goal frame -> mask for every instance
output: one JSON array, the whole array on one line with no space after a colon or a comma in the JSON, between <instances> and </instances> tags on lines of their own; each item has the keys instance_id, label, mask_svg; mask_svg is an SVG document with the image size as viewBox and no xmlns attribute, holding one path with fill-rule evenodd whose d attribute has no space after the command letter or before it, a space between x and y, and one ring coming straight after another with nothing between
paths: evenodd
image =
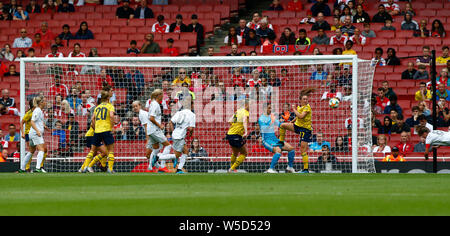
<instances>
[{"instance_id":1,"label":"goal frame","mask_svg":"<svg viewBox=\"0 0 450 236\"><path fill-rule=\"evenodd\" d=\"M225 56L203 57L97 57L71 58L67 57L61 58L46 58L42 57L28 58L20 58L20 119L22 120L25 114L26 102L25 80L26 75L25 66L26 63L76 63L103 62L107 63L134 62L146 62L150 63L155 62L164 62L168 63L173 62L192 62L213 61L217 62L230 61L267 61L271 60L282 61L327 61L338 60L342 63L352 63L352 124L357 124L358 116L358 108L357 103L359 97L354 95L358 94L358 64L359 60L357 55L306 55L302 56L256 56L238 57L240 58ZM353 142L352 155L352 173L358 173L358 142ZM352 137L357 137L358 131L358 125L352 125ZM20 147L21 159L25 154L25 142L21 142Z\"/></svg>"}]
</instances>

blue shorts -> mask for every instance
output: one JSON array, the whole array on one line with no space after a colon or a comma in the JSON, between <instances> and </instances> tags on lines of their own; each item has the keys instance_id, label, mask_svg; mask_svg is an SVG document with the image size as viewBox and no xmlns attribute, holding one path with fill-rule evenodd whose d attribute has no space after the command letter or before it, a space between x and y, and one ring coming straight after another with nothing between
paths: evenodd
<instances>
[{"instance_id":1,"label":"blue shorts","mask_svg":"<svg viewBox=\"0 0 450 236\"><path fill-rule=\"evenodd\" d=\"M231 146L236 148L240 148L245 145L245 141L244 141L242 136L238 135L227 135L226 138Z\"/></svg>"},{"instance_id":2,"label":"blue shorts","mask_svg":"<svg viewBox=\"0 0 450 236\"><path fill-rule=\"evenodd\" d=\"M300 135L300 142L305 142L309 143L312 142L312 134L311 130L304 128L298 126L294 124L294 128L295 132L296 133Z\"/></svg>"},{"instance_id":3,"label":"blue shorts","mask_svg":"<svg viewBox=\"0 0 450 236\"><path fill-rule=\"evenodd\" d=\"M92 144L97 147L98 147L102 145L102 141L105 145L109 145L114 143L114 137L110 130L105 132L99 133L95 133L93 137L93 142Z\"/></svg>"},{"instance_id":4,"label":"blue shorts","mask_svg":"<svg viewBox=\"0 0 450 236\"><path fill-rule=\"evenodd\" d=\"M94 143L94 136L89 136L87 137L86 138L86 146L87 148L91 148ZM102 144L104 143L100 143L100 146L104 145Z\"/></svg>"},{"instance_id":5,"label":"blue shorts","mask_svg":"<svg viewBox=\"0 0 450 236\"><path fill-rule=\"evenodd\" d=\"M273 150L275 147L279 147L281 149L283 146L278 138L274 137L270 137L268 138L264 138L262 139L262 143L265 148L271 152L273 152Z\"/></svg>"},{"instance_id":6,"label":"blue shorts","mask_svg":"<svg viewBox=\"0 0 450 236\"><path fill-rule=\"evenodd\" d=\"M29 142L29 135L27 134L25 134L25 141L28 142Z\"/></svg>"}]
</instances>

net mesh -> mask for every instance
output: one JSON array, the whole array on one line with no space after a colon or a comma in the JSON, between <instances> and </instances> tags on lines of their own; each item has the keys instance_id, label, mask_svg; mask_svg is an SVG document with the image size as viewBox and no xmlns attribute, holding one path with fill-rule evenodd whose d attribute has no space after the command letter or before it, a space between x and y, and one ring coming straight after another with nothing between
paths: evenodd
<instances>
[{"instance_id":1,"label":"net mesh","mask_svg":"<svg viewBox=\"0 0 450 236\"><path fill-rule=\"evenodd\" d=\"M186 141L189 152L185 170L189 172L225 172L230 166L231 147L225 137L230 126L228 121L245 98L250 99L250 117L249 134L246 140L248 155L245 161L237 170L245 172L262 172L268 170L273 154L264 148L257 119L264 113L265 104L270 103L276 118L281 122L292 122L295 118L292 111L292 105L299 105L299 93L304 88L316 88L309 98L309 103L312 109L312 141L309 146L309 170L313 172L352 172L352 141L351 132L352 123L352 60L334 59L310 59L303 57L299 60L283 60L279 59L253 60L249 57L239 58L219 60L203 59L172 61L167 60L133 61L118 58L114 61L92 62L68 62L63 60L55 62L25 62L25 96L27 101L41 94L49 101L44 111L48 129L44 134L48 151L44 169L54 172L69 172L78 171L90 149L86 145L85 134L89 124L90 112L96 104L97 97L105 83L114 87L112 101L119 119L114 128L115 146L115 170L121 172L145 172L149 163L145 156L146 134L136 113L132 112L131 103L137 99L148 110L150 94L155 88L163 88L164 98L161 105L166 136L170 142L172 128L168 124L171 117L180 107L180 102L186 95L194 98L194 111L196 115L196 125L193 137ZM375 172L371 148L372 144L370 108L374 68L369 61L360 60L358 64L358 137L358 172ZM296 153L294 168L300 171L303 167L299 144L300 135L288 131L285 141L295 147ZM275 168L281 172L285 171L287 160L285 152ZM330 104L330 98L339 97L339 104ZM166 166L173 171L173 166L169 161Z\"/></svg>"}]
</instances>

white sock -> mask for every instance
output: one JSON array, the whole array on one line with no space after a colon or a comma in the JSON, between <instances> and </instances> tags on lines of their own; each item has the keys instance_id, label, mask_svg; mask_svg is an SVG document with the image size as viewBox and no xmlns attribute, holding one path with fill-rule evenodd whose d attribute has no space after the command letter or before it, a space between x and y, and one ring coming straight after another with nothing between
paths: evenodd
<instances>
[{"instance_id":1,"label":"white sock","mask_svg":"<svg viewBox=\"0 0 450 236\"><path fill-rule=\"evenodd\" d=\"M150 161L151 160L153 159L151 158L156 158L156 155L160 152L160 148L156 149L153 149L153 150L150 156ZM148 169L150 170L152 169L151 164L151 163L149 160L149 164ZM157 168L159 168L159 165L157 161L155 164L156 169Z\"/></svg>"},{"instance_id":2,"label":"white sock","mask_svg":"<svg viewBox=\"0 0 450 236\"><path fill-rule=\"evenodd\" d=\"M21 170L25 170L26 169L26 165L32 156L32 153L29 152L28 151L23 159L21 159L20 168Z\"/></svg>"},{"instance_id":3,"label":"white sock","mask_svg":"<svg viewBox=\"0 0 450 236\"><path fill-rule=\"evenodd\" d=\"M37 155L37 158L36 169L40 169L41 167L42 162L44 157L44 153L43 151L39 151Z\"/></svg>"},{"instance_id":4,"label":"white sock","mask_svg":"<svg viewBox=\"0 0 450 236\"><path fill-rule=\"evenodd\" d=\"M165 160L171 160L176 158L175 154L160 154L159 157L159 161L160 159L162 163L164 161L165 163Z\"/></svg>"},{"instance_id":5,"label":"white sock","mask_svg":"<svg viewBox=\"0 0 450 236\"><path fill-rule=\"evenodd\" d=\"M165 168L165 165L166 161L165 160L161 160L160 166L161 168Z\"/></svg>"},{"instance_id":6,"label":"white sock","mask_svg":"<svg viewBox=\"0 0 450 236\"><path fill-rule=\"evenodd\" d=\"M177 169L178 169L182 170L186 161L187 156L186 154L182 154L180 158L180 161Z\"/></svg>"}]
</instances>

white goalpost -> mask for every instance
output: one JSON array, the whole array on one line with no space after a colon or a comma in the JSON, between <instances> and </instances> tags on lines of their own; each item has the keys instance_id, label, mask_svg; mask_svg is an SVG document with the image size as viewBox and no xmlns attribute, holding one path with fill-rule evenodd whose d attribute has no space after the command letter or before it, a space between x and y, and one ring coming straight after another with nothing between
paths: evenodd
<instances>
[{"instance_id":1,"label":"white goalpost","mask_svg":"<svg viewBox=\"0 0 450 236\"><path fill-rule=\"evenodd\" d=\"M131 107L132 101L139 101L145 110L152 91L160 87L164 92L164 99L161 105L166 136L170 142L173 127L169 124L170 118L180 107L181 101L186 96L193 97L193 110L196 116L196 125L193 136L185 142L190 150L185 166L186 172L202 172L217 173L224 172L229 168L231 149L225 137L230 126L228 122L244 99L250 100L248 137L245 142L249 154L237 171L248 172L263 172L268 169L273 155L262 146L258 119L265 111L266 104L271 104L274 116L280 123L293 121L292 106L300 106L300 90L314 87L314 92L308 97L312 112L312 140L308 153L309 171L317 173L375 173L375 167L371 148L372 142L371 102L373 77L375 68L369 61L358 59L356 55L323 55L319 56L258 56L236 57L131 57L41 58L22 58L20 62L20 113L22 118L28 109L29 100L37 96L44 96L48 102L44 111L48 129L43 133L48 150L44 168L51 172L76 172L81 166L88 152L85 136L93 108L102 87L108 84L112 87L114 96L111 101L115 107L118 121L113 132L115 140L115 169L119 172L145 172L149 163L145 156L146 136L138 117ZM304 164L300 153L299 134L287 131L286 142L295 147L294 169L302 170ZM284 152L276 167L281 173L286 168L287 158ZM21 142L21 159L29 149L26 142ZM328 101L336 96L340 102L332 107ZM172 169L173 164L167 161L166 166ZM275 132L278 136L278 129L275 125Z\"/></svg>"}]
</instances>

